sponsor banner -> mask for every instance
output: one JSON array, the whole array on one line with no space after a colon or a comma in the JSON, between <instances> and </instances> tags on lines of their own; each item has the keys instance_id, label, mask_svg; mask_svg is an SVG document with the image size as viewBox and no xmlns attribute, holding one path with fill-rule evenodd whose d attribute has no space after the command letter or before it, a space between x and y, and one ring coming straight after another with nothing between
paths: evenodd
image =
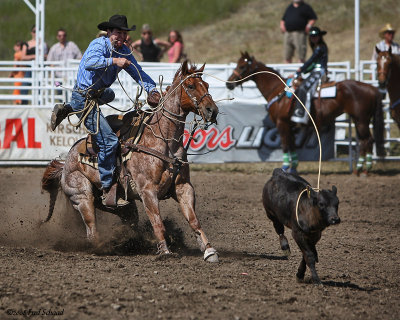
<instances>
[{"instance_id":1,"label":"sponsor banner","mask_svg":"<svg viewBox=\"0 0 400 320\"><path fill-rule=\"evenodd\" d=\"M282 161L283 154L280 145L281 141L276 127L269 117L265 105L236 101L219 105L220 114L218 117L218 125L214 125L206 130L198 130L195 134L196 141L192 141L189 150L190 155L188 160L198 163L239 162ZM317 161L319 158L319 148L317 136L313 127L294 129L295 133L295 142L297 149L299 160L308 160ZM333 123L329 128L325 128L320 132L322 148L322 160L327 160L334 157L334 145L335 129ZM189 131L185 137L185 143L187 143Z\"/></svg>"},{"instance_id":2,"label":"sponsor banner","mask_svg":"<svg viewBox=\"0 0 400 320\"><path fill-rule=\"evenodd\" d=\"M38 160L43 161L50 160L66 154L75 142L85 135L84 129L75 130L73 126L71 126L66 119L53 133L50 128L50 121L51 109L47 108L30 108L17 107L13 108L0 108L0 160L15 161L27 160L34 161Z\"/></svg>"},{"instance_id":3,"label":"sponsor banner","mask_svg":"<svg viewBox=\"0 0 400 320\"><path fill-rule=\"evenodd\" d=\"M206 130L197 130L189 147L189 160L199 163L278 161L282 161L282 152L280 148L280 138L276 128L269 118L264 105L245 102L234 101L236 102L219 103L220 114L218 118L218 125L212 125ZM84 128L76 129L65 119L53 133L50 128L50 122L51 108L32 108L14 107L14 108L0 108L0 161L47 161L59 157L64 158L75 142L86 135ZM318 140L312 127L307 130L296 129L296 144L300 160L319 160ZM326 160L334 157L334 125L321 132L322 148L322 159ZM187 144L189 137L189 125L186 129L183 144ZM105 115L112 114L114 110L107 108L102 108ZM188 122L192 120L193 115L188 115ZM74 115L71 120L78 121Z\"/></svg>"}]
</instances>

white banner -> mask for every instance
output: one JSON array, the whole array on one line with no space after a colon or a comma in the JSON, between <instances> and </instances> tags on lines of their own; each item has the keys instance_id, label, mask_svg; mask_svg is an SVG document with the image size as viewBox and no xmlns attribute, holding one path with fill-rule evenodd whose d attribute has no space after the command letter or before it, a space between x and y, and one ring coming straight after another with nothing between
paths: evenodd
<instances>
[{"instance_id":1,"label":"white banner","mask_svg":"<svg viewBox=\"0 0 400 320\"><path fill-rule=\"evenodd\" d=\"M206 131L202 130L197 131L189 149L189 160L200 163L282 161L282 152L280 146L280 138L274 125L269 118L264 105L238 101L219 103L220 114L218 118L218 125L211 126ZM50 128L50 122L51 108L19 107L11 108L0 108L0 161L11 161L17 163L21 161L47 161L59 157L64 158L75 142L86 135L83 128L77 130L65 119L53 133ZM296 135L296 144L300 160L318 160L319 154L318 142L312 127L307 130L297 130ZM323 150L323 161L334 157L334 124L332 127L321 134ZM107 115L112 113L112 109L102 107L103 112ZM188 120L192 120L192 115L188 115ZM186 135L184 143L187 143L188 135ZM77 121L75 115L72 120Z\"/></svg>"},{"instance_id":2,"label":"white banner","mask_svg":"<svg viewBox=\"0 0 400 320\"><path fill-rule=\"evenodd\" d=\"M50 160L68 152L73 144L85 134L83 130L75 130L66 120L57 128L56 132L52 132L50 128L50 121L51 109L47 108L37 108L16 107L12 108L4 108L0 109L0 161L27 161Z\"/></svg>"},{"instance_id":3,"label":"white banner","mask_svg":"<svg viewBox=\"0 0 400 320\"><path fill-rule=\"evenodd\" d=\"M221 104L219 106L220 114L218 118L218 125L210 127L207 131L198 130L195 135L196 141L192 141L189 151L190 155L188 159L198 163L241 162L282 161L281 139L274 124L269 118L265 105L238 101ZM317 139L314 128L310 126L309 128L294 129L297 152L300 160L311 160L315 161L319 159L319 148ZM334 137L335 135L334 124L328 128L326 128L321 132L322 154L322 159L327 160L334 157Z\"/></svg>"}]
</instances>

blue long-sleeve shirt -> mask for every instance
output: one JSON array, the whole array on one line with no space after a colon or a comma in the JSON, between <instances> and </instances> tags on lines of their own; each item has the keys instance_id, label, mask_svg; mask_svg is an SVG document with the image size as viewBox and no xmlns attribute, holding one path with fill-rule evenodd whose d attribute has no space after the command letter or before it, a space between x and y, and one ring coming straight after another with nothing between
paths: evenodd
<instances>
[{"instance_id":1,"label":"blue long-sleeve shirt","mask_svg":"<svg viewBox=\"0 0 400 320\"><path fill-rule=\"evenodd\" d=\"M144 87L147 92L151 92L156 86L155 82L144 72L130 52L129 48L125 45L118 49L111 50L111 43L108 37L100 37L95 39L90 43L81 60L78 71L77 80L77 87L82 90L85 90L89 88L97 90L100 89L110 87L117 77L117 75L122 69L116 65L112 65L112 58L127 58L132 64L125 68L124 69L135 81Z\"/></svg>"}]
</instances>

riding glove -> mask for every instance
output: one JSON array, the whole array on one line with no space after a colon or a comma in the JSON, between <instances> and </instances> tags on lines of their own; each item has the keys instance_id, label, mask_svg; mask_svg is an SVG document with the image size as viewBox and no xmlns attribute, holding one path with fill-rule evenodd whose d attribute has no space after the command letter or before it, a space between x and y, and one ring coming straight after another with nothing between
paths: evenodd
<instances>
[{"instance_id":1,"label":"riding glove","mask_svg":"<svg viewBox=\"0 0 400 320\"><path fill-rule=\"evenodd\" d=\"M151 91L147 99L147 103L151 106L153 107L157 107L161 97L160 93L156 90L152 90L154 91Z\"/></svg>"}]
</instances>

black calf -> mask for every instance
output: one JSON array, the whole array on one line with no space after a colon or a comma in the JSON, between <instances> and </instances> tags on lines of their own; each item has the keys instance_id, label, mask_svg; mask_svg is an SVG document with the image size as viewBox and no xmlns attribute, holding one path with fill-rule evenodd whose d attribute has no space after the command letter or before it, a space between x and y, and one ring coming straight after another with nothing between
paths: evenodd
<instances>
[{"instance_id":1,"label":"black calf","mask_svg":"<svg viewBox=\"0 0 400 320\"><path fill-rule=\"evenodd\" d=\"M307 265L312 273L312 279L314 283L321 283L315 268L315 263L319 261L315 246L321 237L321 233L327 226L340 223L340 219L338 215L338 209L339 201L336 194L337 190L334 185L331 190L322 190L318 192L311 189L309 183L299 176L284 172L282 169L275 169L272 176L265 185L263 191L263 204L268 217L273 223L275 230L279 236L281 248L288 256L291 253L287 239L284 234L284 225L292 230L292 235L302 252L303 256L296 275L299 280L303 280ZM298 197L303 190L308 187L309 191L304 192L301 196L298 207L298 213L296 217L296 205Z\"/></svg>"}]
</instances>

